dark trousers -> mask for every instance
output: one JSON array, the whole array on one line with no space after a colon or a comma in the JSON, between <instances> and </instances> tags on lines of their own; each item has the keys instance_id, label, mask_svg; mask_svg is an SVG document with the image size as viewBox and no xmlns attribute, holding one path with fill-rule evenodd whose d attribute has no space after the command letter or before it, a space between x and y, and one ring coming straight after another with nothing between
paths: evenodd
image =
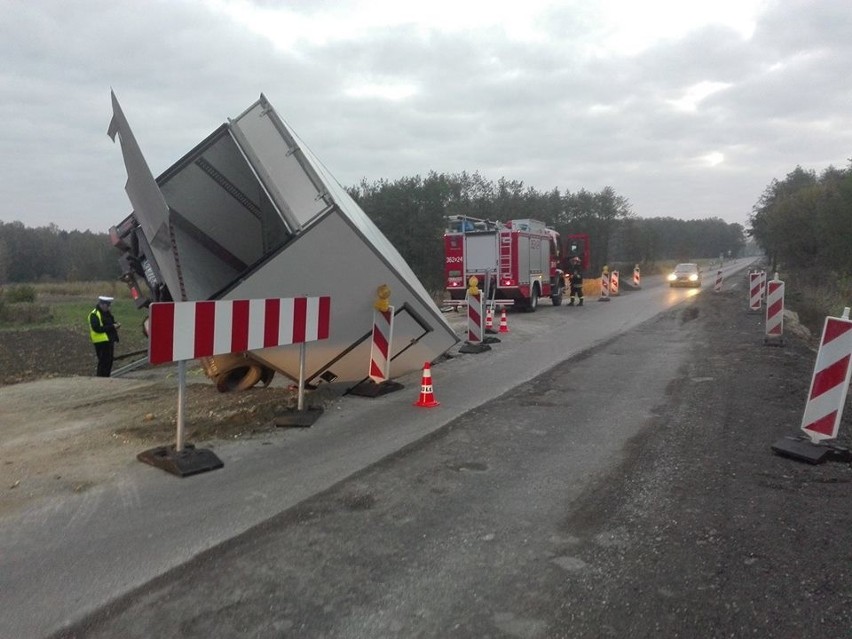
<instances>
[{"instance_id":1,"label":"dark trousers","mask_svg":"<svg viewBox=\"0 0 852 639\"><path fill-rule=\"evenodd\" d=\"M107 342L100 342L94 343L94 346L98 362L96 376L103 377L110 377L112 367L114 359L114 342L109 341Z\"/></svg>"},{"instance_id":2,"label":"dark trousers","mask_svg":"<svg viewBox=\"0 0 852 639\"><path fill-rule=\"evenodd\" d=\"M582 284L578 286L571 286L570 293L570 297L572 303L575 296L576 296L578 300L582 302L584 298Z\"/></svg>"}]
</instances>

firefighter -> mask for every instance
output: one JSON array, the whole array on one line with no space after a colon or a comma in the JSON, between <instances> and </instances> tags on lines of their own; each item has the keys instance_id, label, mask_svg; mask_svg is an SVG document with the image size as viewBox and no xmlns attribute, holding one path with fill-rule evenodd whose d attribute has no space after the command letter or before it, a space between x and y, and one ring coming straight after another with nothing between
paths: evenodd
<instances>
[{"instance_id":1,"label":"firefighter","mask_svg":"<svg viewBox=\"0 0 852 639\"><path fill-rule=\"evenodd\" d=\"M100 296L95 307L89 314L89 324L91 340L94 346L98 362L96 376L103 377L110 377L114 358L114 344L119 341L117 329L121 326L115 320L110 310L113 297Z\"/></svg>"},{"instance_id":2,"label":"firefighter","mask_svg":"<svg viewBox=\"0 0 852 639\"><path fill-rule=\"evenodd\" d=\"M578 301L578 306L582 306L584 301L583 288L583 276L582 272L581 261L579 257L575 256L570 259L569 264L570 292L568 306L573 306L575 295Z\"/></svg>"}]
</instances>

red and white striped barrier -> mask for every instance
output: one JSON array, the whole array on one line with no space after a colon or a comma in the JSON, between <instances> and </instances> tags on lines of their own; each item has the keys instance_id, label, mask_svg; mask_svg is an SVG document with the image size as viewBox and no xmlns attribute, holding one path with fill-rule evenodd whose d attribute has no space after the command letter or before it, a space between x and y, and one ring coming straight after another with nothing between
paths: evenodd
<instances>
[{"instance_id":1,"label":"red and white striped barrier","mask_svg":"<svg viewBox=\"0 0 852 639\"><path fill-rule=\"evenodd\" d=\"M633 286L636 288L640 288L640 283L641 279L640 272L640 268L638 264L634 267L633 274Z\"/></svg>"},{"instance_id":2,"label":"red and white striped barrier","mask_svg":"<svg viewBox=\"0 0 852 639\"><path fill-rule=\"evenodd\" d=\"M600 292L600 296L598 301L610 301L609 293L610 277L608 271L604 270L602 273L600 283L601 288Z\"/></svg>"},{"instance_id":3,"label":"red and white striped barrier","mask_svg":"<svg viewBox=\"0 0 852 639\"><path fill-rule=\"evenodd\" d=\"M822 440L836 439L852 372L850 361L852 357L852 323L849 319L850 308L846 307L841 318L827 317L825 323L808 397L803 417L801 429L809 436L814 444Z\"/></svg>"},{"instance_id":4,"label":"red and white striped barrier","mask_svg":"<svg viewBox=\"0 0 852 639\"><path fill-rule=\"evenodd\" d=\"M185 445L186 361L203 357L294 344L301 344L298 407L302 412L304 388L305 342L329 338L330 310L330 297L301 297L293 298L152 303L149 310L149 361L153 364L177 361L178 375L178 392L175 447L157 447L137 454L139 460L180 476L185 476L222 468L223 463L215 454L208 450Z\"/></svg>"},{"instance_id":5,"label":"red and white striped barrier","mask_svg":"<svg viewBox=\"0 0 852 639\"><path fill-rule=\"evenodd\" d=\"M476 345L482 343L483 331L483 317L482 313L483 307L483 297L481 292L475 295L468 292L467 296L468 316L468 335L467 339L468 343Z\"/></svg>"},{"instance_id":6,"label":"red and white striped barrier","mask_svg":"<svg viewBox=\"0 0 852 639\"><path fill-rule=\"evenodd\" d=\"M613 296L619 296L619 279L620 275L618 270L613 270L610 277L610 294Z\"/></svg>"},{"instance_id":7,"label":"red and white striped barrier","mask_svg":"<svg viewBox=\"0 0 852 639\"><path fill-rule=\"evenodd\" d=\"M765 329L765 343L768 343L768 338L774 338L783 340L783 322L784 302L785 286L784 282L778 279L777 272L774 279L768 282L767 289L767 299Z\"/></svg>"},{"instance_id":8,"label":"red and white striped barrier","mask_svg":"<svg viewBox=\"0 0 852 639\"><path fill-rule=\"evenodd\" d=\"M723 276L722 271L720 268L717 272L716 278L714 286L714 292L721 292L723 281Z\"/></svg>"},{"instance_id":9,"label":"red and white striped barrier","mask_svg":"<svg viewBox=\"0 0 852 639\"><path fill-rule=\"evenodd\" d=\"M761 281L761 273L756 271L751 271L749 274L749 309L752 311L759 311L762 306L762 293L763 289Z\"/></svg>"},{"instance_id":10,"label":"red and white striped barrier","mask_svg":"<svg viewBox=\"0 0 852 639\"><path fill-rule=\"evenodd\" d=\"M150 304L149 362L153 364L194 359L222 354L247 351L325 339L329 337L330 311L330 296L271 299L198 301L192 302L162 302Z\"/></svg>"},{"instance_id":11,"label":"red and white striped barrier","mask_svg":"<svg viewBox=\"0 0 852 639\"><path fill-rule=\"evenodd\" d=\"M373 323L371 352L369 373L368 377L378 385L389 380L390 369L390 348L392 341L394 310L394 306L388 306L386 311L375 309Z\"/></svg>"},{"instance_id":12,"label":"red and white striped barrier","mask_svg":"<svg viewBox=\"0 0 852 639\"><path fill-rule=\"evenodd\" d=\"M493 311L491 305L487 305L485 319L485 331L494 333L493 326Z\"/></svg>"}]
</instances>

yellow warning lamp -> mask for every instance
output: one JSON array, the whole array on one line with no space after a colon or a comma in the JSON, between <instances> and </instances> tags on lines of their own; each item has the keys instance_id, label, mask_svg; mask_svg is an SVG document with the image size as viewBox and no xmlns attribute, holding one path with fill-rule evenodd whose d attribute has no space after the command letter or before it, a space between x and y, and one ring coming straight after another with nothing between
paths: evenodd
<instances>
[{"instance_id":1,"label":"yellow warning lamp","mask_svg":"<svg viewBox=\"0 0 852 639\"><path fill-rule=\"evenodd\" d=\"M608 274L609 272L608 265L604 265L602 270L603 274Z\"/></svg>"},{"instance_id":2,"label":"yellow warning lamp","mask_svg":"<svg viewBox=\"0 0 852 639\"><path fill-rule=\"evenodd\" d=\"M391 290L387 284L383 284L378 287L376 292L377 298L373 305L375 309L381 312L387 312L390 306L390 301Z\"/></svg>"},{"instance_id":3,"label":"yellow warning lamp","mask_svg":"<svg viewBox=\"0 0 852 639\"><path fill-rule=\"evenodd\" d=\"M468 289L468 293L472 296L477 296L480 292L478 288L478 278L475 276L471 276L468 282L469 286Z\"/></svg>"}]
</instances>

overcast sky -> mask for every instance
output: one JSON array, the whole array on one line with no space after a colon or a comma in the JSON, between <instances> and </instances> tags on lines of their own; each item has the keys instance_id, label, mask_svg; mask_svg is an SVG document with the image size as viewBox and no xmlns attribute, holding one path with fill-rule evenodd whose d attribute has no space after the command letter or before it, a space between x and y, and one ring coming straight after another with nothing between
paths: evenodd
<instances>
[{"instance_id":1,"label":"overcast sky","mask_svg":"<svg viewBox=\"0 0 852 639\"><path fill-rule=\"evenodd\" d=\"M543 191L615 188L641 217L720 218L747 226L747 215L767 185L800 165L806 169L845 168L852 153L852 3L848 0L710 0L561 0L468 1L226 0L0 0L0 221L104 232L130 213L121 148L107 137L113 88L154 176L159 175L221 124L243 112L262 92L342 185L440 172L477 171L494 182L502 176Z\"/></svg>"}]
</instances>

